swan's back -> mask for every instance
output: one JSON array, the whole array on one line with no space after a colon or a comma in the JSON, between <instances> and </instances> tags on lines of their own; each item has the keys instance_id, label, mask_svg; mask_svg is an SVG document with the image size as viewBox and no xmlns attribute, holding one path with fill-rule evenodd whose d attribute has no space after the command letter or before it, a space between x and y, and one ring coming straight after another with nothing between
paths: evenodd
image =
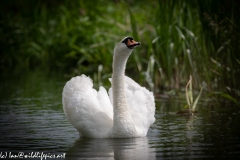
<instances>
[{"instance_id":1,"label":"swan's back","mask_svg":"<svg viewBox=\"0 0 240 160\"><path fill-rule=\"evenodd\" d=\"M68 81L64 87L62 95L63 106L64 112L67 118L71 123L79 132L81 136L95 138L107 138L110 130L112 128L113 110L106 90L102 86L98 92L92 88L93 84L90 78L85 76L86 75L82 75L73 78L69 81Z\"/></svg>"}]
</instances>

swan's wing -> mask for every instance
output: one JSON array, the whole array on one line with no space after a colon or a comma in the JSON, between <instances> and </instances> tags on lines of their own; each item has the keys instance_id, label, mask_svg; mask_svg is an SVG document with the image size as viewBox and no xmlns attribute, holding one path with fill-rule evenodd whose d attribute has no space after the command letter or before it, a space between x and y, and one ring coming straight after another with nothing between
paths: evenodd
<instances>
[{"instance_id":1,"label":"swan's wing","mask_svg":"<svg viewBox=\"0 0 240 160\"><path fill-rule=\"evenodd\" d=\"M72 78L70 81L68 81L64 87L62 95L63 106L64 112L67 118L78 131L79 131L80 135L87 137L104 138L112 127L113 111L112 105L109 99L109 97L104 87L100 87L98 93L94 88L93 90L93 85L92 80L84 75L83 75Z\"/></svg>"},{"instance_id":2,"label":"swan's wing","mask_svg":"<svg viewBox=\"0 0 240 160\"><path fill-rule=\"evenodd\" d=\"M134 124L137 131L138 136L146 136L148 130L150 126L154 123L155 119L154 114L155 116L155 103L153 93L149 91L144 87L142 87L130 78L126 76L125 77L125 88L127 101L128 105ZM111 102L112 102L112 90L110 87L109 93Z\"/></svg>"},{"instance_id":3,"label":"swan's wing","mask_svg":"<svg viewBox=\"0 0 240 160\"><path fill-rule=\"evenodd\" d=\"M137 130L140 135L142 135L140 134L146 135L148 130L150 126L154 123L155 119L154 114L155 116L155 103L153 93L148 90L144 87L142 87L130 78L126 76L125 75L125 80L126 86L125 84L126 90L126 95L129 108L130 111Z\"/></svg>"}]
</instances>

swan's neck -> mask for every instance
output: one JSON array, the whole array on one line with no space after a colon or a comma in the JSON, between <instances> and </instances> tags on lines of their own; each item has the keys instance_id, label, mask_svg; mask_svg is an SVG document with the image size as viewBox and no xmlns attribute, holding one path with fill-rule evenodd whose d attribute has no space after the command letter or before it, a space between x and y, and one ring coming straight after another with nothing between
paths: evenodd
<instances>
[{"instance_id":1,"label":"swan's neck","mask_svg":"<svg viewBox=\"0 0 240 160\"><path fill-rule=\"evenodd\" d=\"M124 80L125 74L125 70L126 64L128 57L114 56L113 63L113 70L112 81L113 95L114 99L113 97L114 110L119 110L128 111L127 103L125 93L125 78Z\"/></svg>"},{"instance_id":2,"label":"swan's neck","mask_svg":"<svg viewBox=\"0 0 240 160\"><path fill-rule=\"evenodd\" d=\"M127 60L129 56L119 56L115 54L114 53L113 62L113 71L112 80L113 100L113 108L114 114L113 127L113 131L116 136L116 133L120 137L132 136L135 132L135 127L134 127L132 118L130 112L128 108L125 92L125 68Z\"/></svg>"}]
</instances>

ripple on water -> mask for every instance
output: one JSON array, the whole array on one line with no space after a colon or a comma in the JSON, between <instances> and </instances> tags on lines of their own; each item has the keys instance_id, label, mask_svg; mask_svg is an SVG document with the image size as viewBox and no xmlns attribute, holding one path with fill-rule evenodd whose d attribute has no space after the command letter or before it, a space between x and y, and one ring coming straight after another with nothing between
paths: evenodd
<instances>
[{"instance_id":1,"label":"ripple on water","mask_svg":"<svg viewBox=\"0 0 240 160\"><path fill-rule=\"evenodd\" d=\"M240 155L240 117L240 113L239 109L231 112L213 111L210 112L206 109L194 116L181 116L168 112L156 111L156 120L149 130L148 137L142 138L120 139L88 139L80 138L76 129L67 121L62 109L61 98L56 99L55 93L45 92L37 92L35 96L30 95L22 98L18 92L5 101L1 101L0 108L0 150L15 152L21 151L25 152L38 151L57 153L66 153L66 159L152 159L170 159L221 158L238 158ZM60 93L62 89L62 85L55 90Z\"/></svg>"},{"instance_id":2,"label":"ripple on water","mask_svg":"<svg viewBox=\"0 0 240 160\"><path fill-rule=\"evenodd\" d=\"M30 151L34 150L38 151L43 150L48 151L52 150L59 151L59 148L64 148L68 145L71 145L76 137L78 137L78 134L74 128L67 122L63 112L58 111L54 110L41 110L31 109L31 107L7 106L12 108L11 112L9 110L4 113L4 108L5 106L1 106L2 108L0 121L1 135L0 142L2 151L10 151L15 152L22 151Z\"/></svg>"}]
</instances>

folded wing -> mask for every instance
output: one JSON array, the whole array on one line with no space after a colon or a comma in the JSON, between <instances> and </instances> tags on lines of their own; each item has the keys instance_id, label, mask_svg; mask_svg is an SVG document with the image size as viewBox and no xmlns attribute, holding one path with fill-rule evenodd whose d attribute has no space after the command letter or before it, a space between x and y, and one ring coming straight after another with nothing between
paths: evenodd
<instances>
[{"instance_id":1,"label":"folded wing","mask_svg":"<svg viewBox=\"0 0 240 160\"><path fill-rule=\"evenodd\" d=\"M108 95L104 87L100 87L98 93L94 88L93 90L93 85L92 80L84 75L82 75L73 78L67 82L63 90L62 97L64 112L67 118L75 128L79 131L80 135L84 137L97 138L105 138L108 134L112 127L113 123L113 109Z\"/></svg>"}]
</instances>

